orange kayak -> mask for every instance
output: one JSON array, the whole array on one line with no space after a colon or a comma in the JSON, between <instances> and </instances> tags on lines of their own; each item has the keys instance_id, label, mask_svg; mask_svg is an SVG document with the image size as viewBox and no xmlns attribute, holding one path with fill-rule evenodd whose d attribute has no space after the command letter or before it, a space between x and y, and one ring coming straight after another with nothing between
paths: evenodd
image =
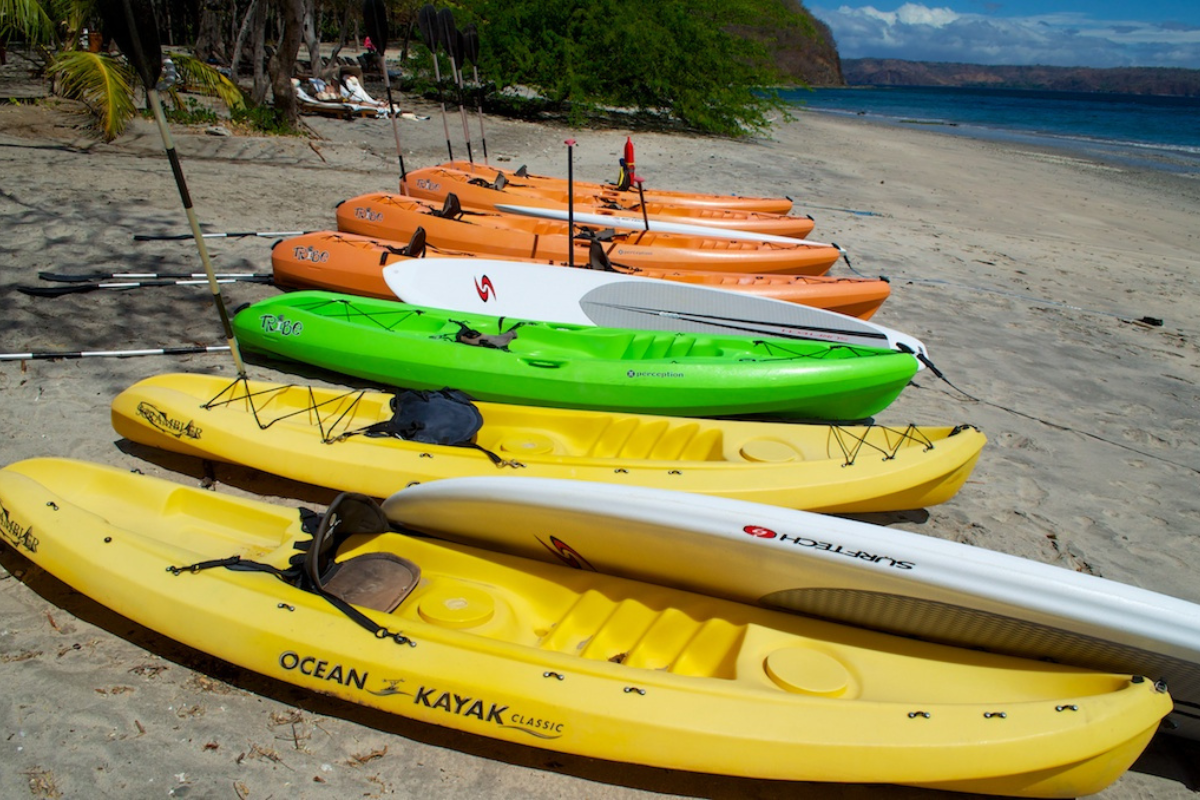
<instances>
[{"instance_id":1,"label":"orange kayak","mask_svg":"<svg viewBox=\"0 0 1200 800\"><path fill-rule=\"evenodd\" d=\"M464 208L496 211L498 205L513 205L563 210L567 208L569 196L565 180L559 185L539 185L524 178L501 176L493 169L486 178L474 173L439 166L409 171L401 185L401 191L411 196L441 202L451 193L456 194ZM797 238L803 238L810 234L815 224L811 217L717 207L700 207L646 199L645 212L652 224L654 220L686 223ZM578 185L573 193L576 212L628 217L641 217L644 209L635 195L627 200L579 190Z\"/></svg>"},{"instance_id":2,"label":"orange kayak","mask_svg":"<svg viewBox=\"0 0 1200 800\"><path fill-rule=\"evenodd\" d=\"M428 242L443 251L453 250L495 258L527 258L545 262L556 261L587 264L591 239L579 236L571 238L567 223L489 211L444 212L438 203L387 193L370 193L346 200L337 207L337 227L341 231L406 243L419 227L425 230ZM768 242L724 239L642 231L614 231L600 236L602 247L612 262L630 268L690 270L694 269L730 273L776 273L792 275L824 275L842 255L836 247L821 244Z\"/></svg>"},{"instance_id":3,"label":"orange kayak","mask_svg":"<svg viewBox=\"0 0 1200 800\"><path fill-rule=\"evenodd\" d=\"M647 202L667 203L698 208L721 209L787 214L792 210L793 201L786 197L763 197L732 195L720 195L658 189L643 186L643 195ZM456 160L437 165L443 168L467 172L494 182L496 174L501 174L510 182L516 181L538 187L553 188L563 192L567 190L567 179L531 174L522 167L516 170L505 170L492 166L486 166L468 161ZM615 185L574 180L574 190L577 195L589 194L611 200L623 206L631 206L642 201L636 188L621 190Z\"/></svg>"},{"instance_id":4,"label":"orange kayak","mask_svg":"<svg viewBox=\"0 0 1200 800\"><path fill-rule=\"evenodd\" d=\"M280 240L272 248L273 281L277 286L294 289L317 289L391 300L397 299L383 279L382 269L389 264L412 257L406 254L406 243L397 241L381 241L369 237L333 231L318 231ZM427 245L421 256L427 258L449 257L462 258L471 255L459 252L444 252Z\"/></svg>"},{"instance_id":5,"label":"orange kayak","mask_svg":"<svg viewBox=\"0 0 1200 800\"><path fill-rule=\"evenodd\" d=\"M282 240L272 249L273 281L281 287L303 289L313 288L386 299L395 299L382 276L383 267L407 258L402 244L349 233L325 231L310 233ZM867 319L879 308L890 292L888 282L879 279L768 275L737 275L705 271L617 269L625 274L735 291L761 297L787 301ZM460 257L464 254L426 248L425 258ZM508 259L542 263L532 259Z\"/></svg>"}]
</instances>

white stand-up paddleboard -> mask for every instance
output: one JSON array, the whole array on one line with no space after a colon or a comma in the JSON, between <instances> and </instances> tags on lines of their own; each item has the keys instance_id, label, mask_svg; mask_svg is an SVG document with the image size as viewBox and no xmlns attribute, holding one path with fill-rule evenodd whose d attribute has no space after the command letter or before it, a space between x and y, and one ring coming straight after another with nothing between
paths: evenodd
<instances>
[{"instance_id":1,"label":"white stand-up paddleboard","mask_svg":"<svg viewBox=\"0 0 1200 800\"><path fill-rule=\"evenodd\" d=\"M808 244L828 247L836 245L805 239L687 223L674 222L651 218L648 229L660 233L674 233L715 238L772 242L784 244ZM620 230L647 230L646 219L576 211L573 216L575 224L609 227ZM569 221L569 212L565 209L549 209L497 203L496 209L505 213L562 221Z\"/></svg>"},{"instance_id":2,"label":"white stand-up paddleboard","mask_svg":"<svg viewBox=\"0 0 1200 800\"><path fill-rule=\"evenodd\" d=\"M411 304L458 311L551 322L668 331L754 335L777 338L798 338L832 343L897 349L927 357L925 345L914 337L877 324L822 309L725 290L604 271L501 260L497 259L403 259L382 269L386 284L402 300Z\"/></svg>"},{"instance_id":3,"label":"white stand-up paddleboard","mask_svg":"<svg viewBox=\"0 0 1200 800\"><path fill-rule=\"evenodd\" d=\"M747 502L664 490L554 479L477 477L448 479L407 487L386 500L383 510L394 523L457 542L820 617L919 638L1166 681L1176 705L1167 722L1179 735L1200 739L1200 605L1098 577L950 541L839 518Z\"/></svg>"}]
</instances>

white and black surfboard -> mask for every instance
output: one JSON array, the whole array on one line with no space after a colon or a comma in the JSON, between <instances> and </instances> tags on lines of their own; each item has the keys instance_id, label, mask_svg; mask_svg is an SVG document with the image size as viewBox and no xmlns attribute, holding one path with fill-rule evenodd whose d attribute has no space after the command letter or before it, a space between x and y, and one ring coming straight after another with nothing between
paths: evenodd
<instances>
[{"instance_id":1,"label":"white and black surfboard","mask_svg":"<svg viewBox=\"0 0 1200 800\"><path fill-rule=\"evenodd\" d=\"M489 259L404 259L382 269L387 286L401 299L412 304L467 312L562 323L697 333L718 333L802 339L832 343L898 349L927 358L925 345L916 338L875 323L813 307L719 289L603 271Z\"/></svg>"},{"instance_id":2,"label":"white and black surfboard","mask_svg":"<svg viewBox=\"0 0 1200 800\"><path fill-rule=\"evenodd\" d=\"M1181 735L1200 739L1200 605L1098 577L960 543L836 517L735 500L667 490L556 479L471 477L442 480L401 489L383 504L393 523L465 544L805 614L923 639L1165 680L1177 706L1167 722Z\"/></svg>"}]
</instances>

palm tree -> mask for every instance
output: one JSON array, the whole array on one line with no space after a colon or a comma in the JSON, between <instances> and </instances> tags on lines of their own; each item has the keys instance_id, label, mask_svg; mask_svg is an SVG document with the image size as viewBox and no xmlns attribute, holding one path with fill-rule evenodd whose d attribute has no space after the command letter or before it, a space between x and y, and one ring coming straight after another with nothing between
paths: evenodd
<instances>
[{"instance_id":1,"label":"palm tree","mask_svg":"<svg viewBox=\"0 0 1200 800\"><path fill-rule=\"evenodd\" d=\"M83 102L91 115L94 129L108 142L121 134L129 121L136 113L134 72L125 58L104 52L94 44L99 34L89 33L88 46L84 44L84 33L95 13L93 0L0 0L0 40L22 39L29 44L44 73L51 77L51 93ZM245 107L245 99L236 84L214 69L185 54L171 54L182 83L197 91L218 97L230 109ZM182 109L183 103L174 87L163 87L164 100Z\"/></svg>"}]
</instances>

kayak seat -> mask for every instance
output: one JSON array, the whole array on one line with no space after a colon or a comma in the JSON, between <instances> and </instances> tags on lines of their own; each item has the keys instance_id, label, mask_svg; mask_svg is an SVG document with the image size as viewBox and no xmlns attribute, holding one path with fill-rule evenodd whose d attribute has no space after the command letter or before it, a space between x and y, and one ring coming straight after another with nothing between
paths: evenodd
<instances>
[{"instance_id":1,"label":"kayak seat","mask_svg":"<svg viewBox=\"0 0 1200 800\"><path fill-rule=\"evenodd\" d=\"M698 444L702 438L708 440L709 445L707 449L711 452L711 443L717 438L713 435L702 435L700 427L697 423L673 424L656 442L647 457L654 460L677 460L682 459L685 453L692 450L694 444ZM715 433L715 431L708 431L707 434Z\"/></svg>"},{"instance_id":2,"label":"kayak seat","mask_svg":"<svg viewBox=\"0 0 1200 800\"><path fill-rule=\"evenodd\" d=\"M322 518L305 557L305 576L312 588L323 594L330 595L350 604L388 613L394 611L420 581L420 569L415 563L390 553L372 552L339 561L334 560L339 549L349 537L363 534L374 535L392 532L391 526L377 503L364 494L344 492L335 498Z\"/></svg>"},{"instance_id":3,"label":"kayak seat","mask_svg":"<svg viewBox=\"0 0 1200 800\"><path fill-rule=\"evenodd\" d=\"M412 562L389 553L368 553L334 564L324 577L324 587L325 591L353 605L389 613L395 610L419 582L420 568Z\"/></svg>"},{"instance_id":4,"label":"kayak seat","mask_svg":"<svg viewBox=\"0 0 1200 800\"><path fill-rule=\"evenodd\" d=\"M676 337L672 334L664 334L646 333L634 335L627 349L622 358L626 360L656 360L666 358L671 352L676 343ZM682 349L684 353L690 345L689 337L685 337Z\"/></svg>"},{"instance_id":5,"label":"kayak seat","mask_svg":"<svg viewBox=\"0 0 1200 800\"><path fill-rule=\"evenodd\" d=\"M434 216L452 220L456 220L461 219L464 213L459 199L455 193L452 192L447 194L443 207L440 211L432 210L429 212Z\"/></svg>"},{"instance_id":6,"label":"kayak seat","mask_svg":"<svg viewBox=\"0 0 1200 800\"><path fill-rule=\"evenodd\" d=\"M613 419L588 446L584 456L595 458L615 458L675 461L724 461L722 431L717 427L703 427L697 423L687 422L672 424L665 421L643 422L630 417Z\"/></svg>"},{"instance_id":7,"label":"kayak seat","mask_svg":"<svg viewBox=\"0 0 1200 800\"><path fill-rule=\"evenodd\" d=\"M468 181L469 184L498 191L502 191L508 182L503 173L497 173L495 181L489 183L486 179L480 178L473 178Z\"/></svg>"},{"instance_id":8,"label":"kayak seat","mask_svg":"<svg viewBox=\"0 0 1200 800\"><path fill-rule=\"evenodd\" d=\"M514 353L533 356L559 356L572 357L585 356L602 359L621 360L635 334L623 332L606 333L580 332L543 325L531 325L521 328L519 336L509 343L509 350Z\"/></svg>"},{"instance_id":9,"label":"kayak seat","mask_svg":"<svg viewBox=\"0 0 1200 800\"><path fill-rule=\"evenodd\" d=\"M631 417L623 418L615 418L612 423L607 426L595 440L584 455L596 458L616 458L622 451L624 446L641 424L637 420Z\"/></svg>"}]
</instances>

